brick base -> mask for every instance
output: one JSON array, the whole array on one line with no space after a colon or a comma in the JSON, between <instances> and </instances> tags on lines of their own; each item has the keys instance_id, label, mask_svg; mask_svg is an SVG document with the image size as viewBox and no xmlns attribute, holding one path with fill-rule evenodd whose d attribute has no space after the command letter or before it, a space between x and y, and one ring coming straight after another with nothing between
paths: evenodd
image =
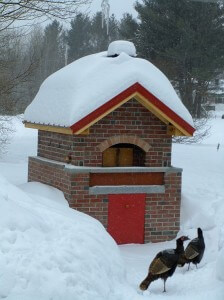
<instances>
[{"instance_id":1,"label":"brick base","mask_svg":"<svg viewBox=\"0 0 224 300\"><path fill-rule=\"evenodd\" d=\"M85 213L97 219L107 228L108 212L108 195L89 195L89 173L73 174L66 171L63 164L52 163L33 158L29 158L29 164L28 181L37 181L58 188L63 192L71 208L73 208ZM181 192L181 172L173 171L164 174L165 188L165 193L161 194L160 193L148 194L146 196L145 227L145 242L159 242L169 240L175 238L178 231L179 231Z\"/></svg>"}]
</instances>

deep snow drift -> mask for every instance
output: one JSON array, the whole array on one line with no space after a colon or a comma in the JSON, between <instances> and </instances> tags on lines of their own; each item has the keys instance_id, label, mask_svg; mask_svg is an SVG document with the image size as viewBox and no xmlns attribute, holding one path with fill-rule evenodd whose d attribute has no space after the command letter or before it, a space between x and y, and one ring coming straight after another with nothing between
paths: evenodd
<instances>
[{"instance_id":1,"label":"deep snow drift","mask_svg":"<svg viewBox=\"0 0 224 300\"><path fill-rule=\"evenodd\" d=\"M117 245L99 222L92 218L69 208L61 192L51 187L38 183L31 183L25 184L18 188L7 182L4 178L0 177L0 284L0 298L19 300L29 299L81 299L103 299L120 299L115 295L122 291L120 284L125 285L124 278L124 268Z\"/></svg>"},{"instance_id":2,"label":"deep snow drift","mask_svg":"<svg viewBox=\"0 0 224 300\"><path fill-rule=\"evenodd\" d=\"M191 238L196 237L196 227L201 226L204 231L206 249L204 257L197 270L194 265L189 272L186 267L177 269L173 277L167 280L167 294L162 294L163 284L161 280L154 281L148 290L142 294L138 294L138 286L145 276L150 262L160 250L175 247L175 241L155 244L117 246L101 225L93 219L81 213L69 209L60 191L38 183L26 183L27 169L27 156L36 154L37 131L24 128L21 119L14 119L14 124L17 129L9 147L9 152L0 159L0 172L4 177L0 176L0 298L12 300L58 300L100 299L119 300L162 299L166 298L174 300L224 300L224 134L224 121L220 117L224 109L216 114L216 118L211 119L211 136L202 143L194 145L173 145L173 166L183 167L183 189L181 219L181 230L178 235L187 234ZM221 143L220 150L216 149L218 143Z\"/></svg>"}]
</instances>

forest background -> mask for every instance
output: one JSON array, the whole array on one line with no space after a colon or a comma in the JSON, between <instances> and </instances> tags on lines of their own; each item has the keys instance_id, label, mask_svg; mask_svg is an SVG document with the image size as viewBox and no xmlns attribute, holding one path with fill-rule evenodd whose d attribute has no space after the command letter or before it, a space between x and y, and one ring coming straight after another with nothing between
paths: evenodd
<instances>
[{"instance_id":1,"label":"forest background","mask_svg":"<svg viewBox=\"0 0 224 300\"><path fill-rule=\"evenodd\" d=\"M220 88L219 83L223 77L224 55L224 7L222 2L214 1L210 2L204 1L176 0L143 0L135 3L135 9L137 13L137 19L127 12L121 19L117 19L115 15L111 15L109 21L109 33L107 34L106 26L102 27L102 13L98 12L93 16L79 12L78 7L87 1L75 1L64 1L65 7L55 1L55 7L32 7L32 3L47 3L51 1L28 1L31 7L19 14L15 8L6 6L7 1L1 1L0 8L0 115L14 115L22 113L33 99L43 81L51 74L75 60L86 55L107 50L109 43L115 40L124 39L134 42L137 49L138 57L146 58L158 67L168 76L180 97L195 119L205 118L205 112L203 106L209 101L210 92ZM31 27L16 25L18 20L35 20L36 25ZM37 21L43 16L48 17L48 21L41 24Z\"/></svg>"}]
</instances>

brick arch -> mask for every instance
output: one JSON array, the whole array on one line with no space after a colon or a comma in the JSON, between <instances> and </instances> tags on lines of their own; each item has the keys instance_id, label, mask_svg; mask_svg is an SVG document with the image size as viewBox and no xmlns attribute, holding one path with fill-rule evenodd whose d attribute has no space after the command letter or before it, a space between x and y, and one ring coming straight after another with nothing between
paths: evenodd
<instances>
[{"instance_id":1,"label":"brick arch","mask_svg":"<svg viewBox=\"0 0 224 300\"><path fill-rule=\"evenodd\" d=\"M151 147L152 146L142 139L135 136L131 136L122 135L118 136L115 136L108 139L104 141L97 146L100 151L102 152L108 148L114 145L123 143L132 144L133 144L139 147L146 152L148 152Z\"/></svg>"}]
</instances>

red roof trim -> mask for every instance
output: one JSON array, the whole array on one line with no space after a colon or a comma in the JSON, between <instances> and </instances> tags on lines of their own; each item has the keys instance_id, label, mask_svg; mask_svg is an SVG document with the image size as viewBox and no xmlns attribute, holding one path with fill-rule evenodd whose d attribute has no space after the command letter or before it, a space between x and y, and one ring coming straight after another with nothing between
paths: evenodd
<instances>
[{"instance_id":1,"label":"red roof trim","mask_svg":"<svg viewBox=\"0 0 224 300\"><path fill-rule=\"evenodd\" d=\"M87 125L98 118L112 108L118 104L131 95L136 92L140 93L143 96L150 102L154 105L159 109L171 119L184 129L192 136L195 130L189 123L188 123L179 116L167 106L147 90L141 85L139 83L135 83L135 84L131 86L98 108L74 124L70 127L74 133L79 131Z\"/></svg>"},{"instance_id":2,"label":"red roof trim","mask_svg":"<svg viewBox=\"0 0 224 300\"><path fill-rule=\"evenodd\" d=\"M127 89L110 100L92 112L79 121L74 124L70 127L74 133L80 130L97 118L102 115L128 97L137 91L137 84L134 84Z\"/></svg>"},{"instance_id":3,"label":"red roof trim","mask_svg":"<svg viewBox=\"0 0 224 300\"><path fill-rule=\"evenodd\" d=\"M150 102L153 104L164 113L172 120L178 124L181 127L186 130L189 134L193 135L193 134L195 130L191 125L184 120L166 105L162 102L156 97L147 90L141 85L138 82L137 84L137 91L143 96Z\"/></svg>"}]
</instances>

